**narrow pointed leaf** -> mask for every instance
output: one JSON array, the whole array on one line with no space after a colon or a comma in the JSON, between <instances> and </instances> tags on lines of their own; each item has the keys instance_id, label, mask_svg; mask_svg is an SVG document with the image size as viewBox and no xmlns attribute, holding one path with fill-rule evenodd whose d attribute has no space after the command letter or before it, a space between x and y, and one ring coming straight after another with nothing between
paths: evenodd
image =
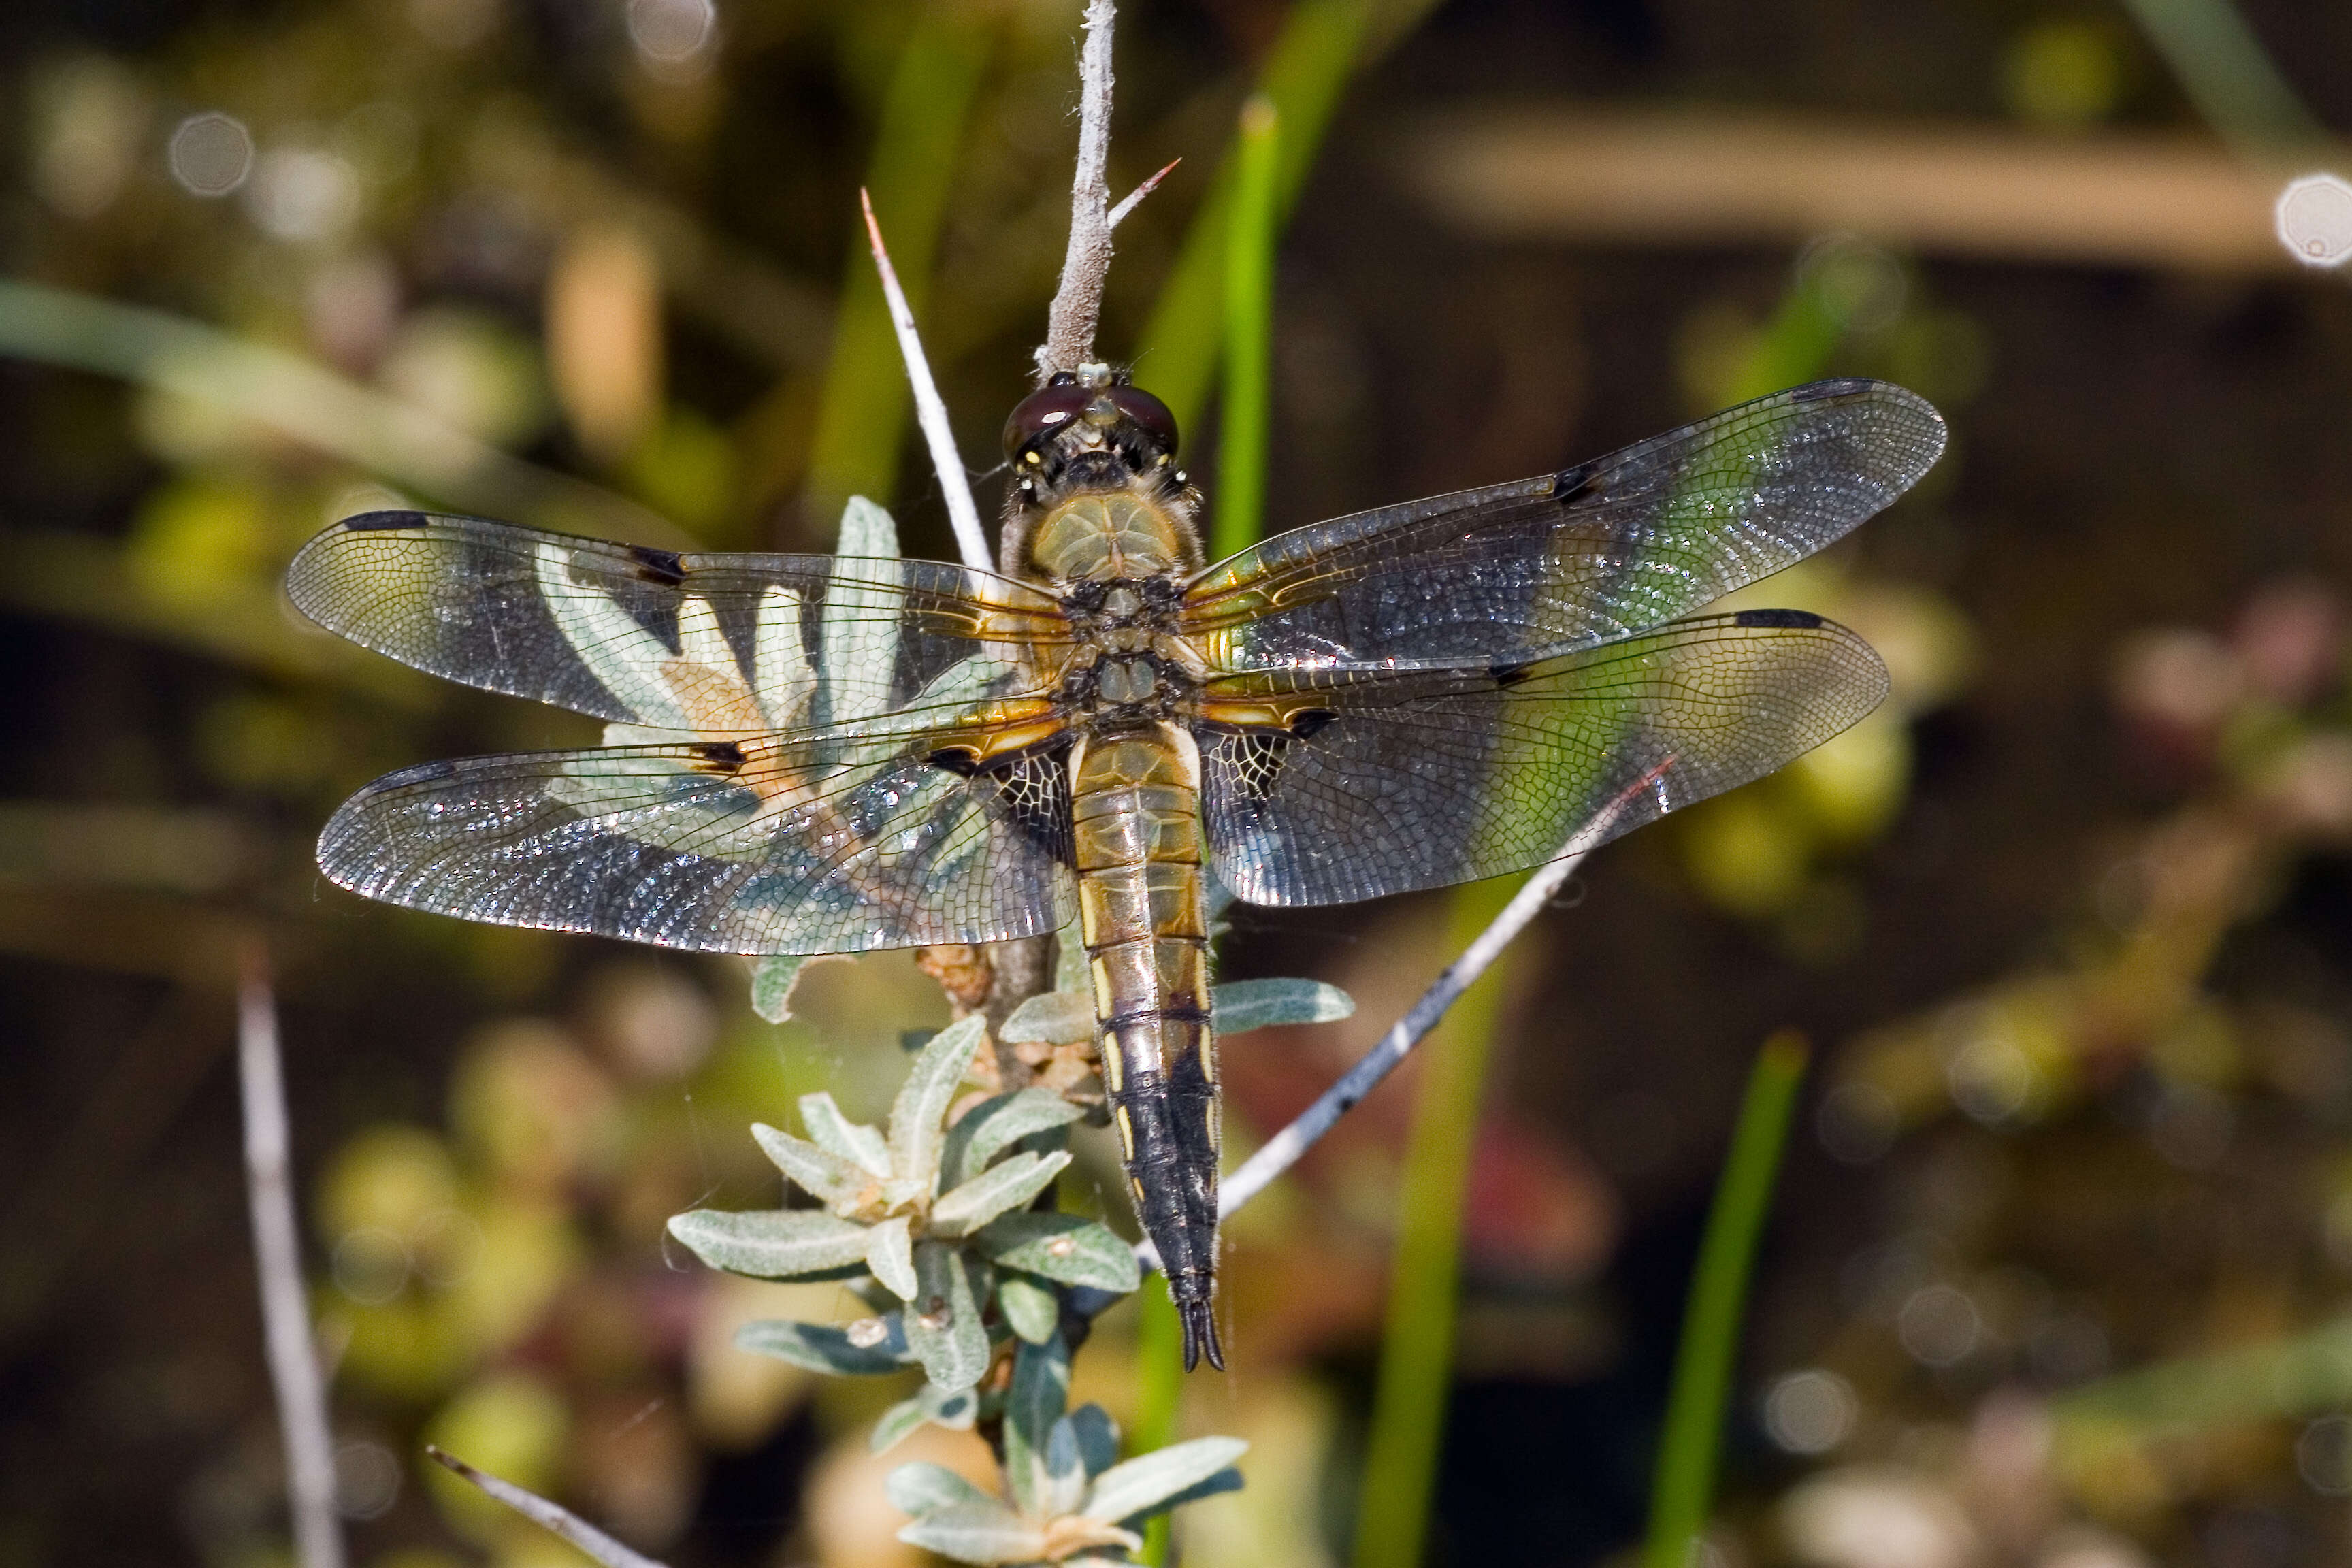
<instances>
[{"instance_id":1,"label":"narrow pointed leaf","mask_svg":"<svg viewBox=\"0 0 2352 1568\"><path fill-rule=\"evenodd\" d=\"M1225 1436L1207 1436L1167 1447L1112 1467L1097 1479L1082 1511L1087 1517L1114 1525L1168 1506L1175 1498L1225 1470L1249 1447L1244 1440Z\"/></svg>"},{"instance_id":2,"label":"narrow pointed leaf","mask_svg":"<svg viewBox=\"0 0 2352 1568\"><path fill-rule=\"evenodd\" d=\"M756 1142L788 1180L829 1205L856 1205L877 1185L873 1175L847 1158L762 1123L754 1123L751 1130Z\"/></svg>"},{"instance_id":3,"label":"narrow pointed leaf","mask_svg":"<svg viewBox=\"0 0 2352 1568\"><path fill-rule=\"evenodd\" d=\"M1014 1500L1024 1512L1034 1516L1044 1513L1048 1478L1045 1467L1045 1449L1054 1425L1065 1412L1069 1373L1068 1350L1058 1333L1043 1345L1023 1345L1017 1352L1012 1382L1006 1398L1003 1433L1003 1466Z\"/></svg>"},{"instance_id":4,"label":"narrow pointed leaf","mask_svg":"<svg viewBox=\"0 0 2352 1568\"><path fill-rule=\"evenodd\" d=\"M1068 1152L1057 1152L1048 1156L1025 1151L986 1170L937 1200L930 1212L929 1227L934 1234L960 1237L1032 1199L1046 1188L1072 1159Z\"/></svg>"},{"instance_id":5,"label":"narrow pointed leaf","mask_svg":"<svg viewBox=\"0 0 2352 1568\"><path fill-rule=\"evenodd\" d=\"M910 1397L889 1407L877 1421L869 1436L869 1451L876 1455L886 1453L926 1424L928 1418L919 1398Z\"/></svg>"},{"instance_id":6,"label":"narrow pointed leaf","mask_svg":"<svg viewBox=\"0 0 2352 1568\"><path fill-rule=\"evenodd\" d=\"M778 1320L750 1322L737 1331L732 1341L740 1348L835 1375L881 1375L897 1372L912 1359L898 1313L848 1327ZM862 1343L878 1329L881 1336Z\"/></svg>"},{"instance_id":7,"label":"narrow pointed leaf","mask_svg":"<svg viewBox=\"0 0 2352 1568\"><path fill-rule=\"evenodd\" d=\"M1056 990L1031 997L1021 1004L1007 1018L1001 1036L1005 1044L1077 1044L1089 1037L1095 1027L1094 1008L1090 997L1078 992Z\"/></svg>"},{"instance_id":8,"label":"narrow pointed leaf","mask_svg":"<svg viewBox=\"0 0 2352 1568\"><path fill-rule=\"evenodd\" d=\"M951 1391L974 1385L988 1367L989 1346L969 1278L954 1250L942 1243L925 1241L913 1249L919 1288L905 1315L908 1342L932 1383Z\"/></svg>"},{"instance_id":9,"label":"narrow pointed leaf","mask_svg":"<svg viewBox=\"0 0 2352 1568\"><path fill-rule=\"evenodd\" d=\"M967 1479L936 1463L919 1461L899 1466L886 1479L886 1492L892 1505L907 1514L920 1516L946 1507L1000 1502Z\"/></svg>"},{"instance_id":10,"label":"narrow pointed leaf","mask_svg":"<svg viewBox=\"0 0 2352 1568\"><path fill-rule=\"evenodd\" d=\"M899 554L894 523L887 511L865 497L851 497L843 514L836 554L843 559L827 587L820 633L821 662L825 677L825 721L839 723L869 717L880 711L895 681L900 624L892 585L900 579L900 569L890 563Z\"/></svg>"},{"instance_id":11,"label":"narrow pointed leaf","mask_svg":"<svg viewBox=\"0 0 2352 1568\"><path fill-rule=\"evenodd\" d=\"M1058 1328L1060 1315L1058 1297L1052 1288L1020 1274L1006 1274L998 1284L995 1297L1006 1321L1019 1339L1033 1344L1045 1343Z\"/></svg>"},{"instance_id":12,"label":"narrow pointed leaf","mask_svg":"<svg viewBox=\"0 0 2352 1568\"><path fill-rule=\"evenodd\" d=\"M808 1137L822 1148L852 1162L873 1175L886 1178L891 1174L887 1142L877 1128L850 1121L827 1091L821 1090L802 1096L798 1105Z\"/></svg>"},{"instance_id":13,"label":"narrow pointed leaf","mask_svg":"<svg viewBox=\"0 0 2352 1568\"><path fill-rule=\"evenodd\" d=\"M919 1196L934 1193L946 1111L985 1034L985 1018L975 1015L952 1024L934 1037L919 1053L893 1105L889 1135L892 1172L896 1182L916 1185Z\"/></svg>"},{"instance_id":14,"label":"narrow pointed leaf","mask_svg":"<svg viewBox=\"0 0 2352 1568\"><path fill-rule=\"evenodd\" d=\"M985 1564L1028 1563L1041 1560L1049 1545L1044 1534L1002 1503L992 1500L983 1502L953 1505L929 1512L898 1531L898 1540L964 1563Z\"/></svg>"},{"instance_id":15,"label":"narrow pointed leaf","mask_svg":"<svg viewBox=\"0 0 2352 1568\"><path fill-rule=\"evenodd\" d=\"M1069 1415L1057 1419L1050 1429L1044 1457L1045 1482L1041 1511L1051 1517L1076 1511L1087 1495L1089 1478L1086 1470L1076 1427Z\"/></svg>"},{"instance_id":16,"label":"narrow pointed leaf","mask_svg":"<svg viewBox=\"0 0 2352 1568\"><path fill-rule=\"evenodd\" d=\"M772 955L761 958L754 970L751 986L751 1004L756 1015L767 1022L778 1025L790 1019L792 996L808 958L804 955Z\"/></svg>"},{"instance_id":17,"label":"narrow pointed leaf","mask_svg":"<svg viewBox=\"0 0 2352 1568\"><path fill-rule=\"evenodd\" d=\"M948 1131L941 1162L941 1187L952 1188L980 1173L1003 1151L1020 1139L1080 1120L1084 1112L1060 1096L1046 1089L1032 1088L987 1100L967 1110Z\"/></svg>"},{"instance_id":18,"label":"narrow pointed leaf","mask_svg":"<svg viewBox=\"0 0 2352 1568\"><path fill-rule=\"evenodd\" d=\"M1356 1011L1353 1001L1344 990L1323 983L1293 977L1231 982L1213 988L1213 1031L1221 1037L1274 1026L1315 1024L1346 1019Z\"/></svg>"},{"instance_id":19,"label":"narrow pointed leaf","mask_svg":"<svg viewBox=\"0 0 2352 1568\"><path fill-rule=\"evenodd\" d=\"M1089 1476L1098 1476L1118 1463L1120 1432L1118 1424L1100 1405L1089 1403L1072 1412L1069 1417L1078 1443L1082 1461Z\"/></svg>"},{"instance_id":20,"label":"narrow pointed leaf","mask_svg":"<svg viewBox=\"0 0 2352 1568\"><path fill-rule=\"evenodd\" d=\"M866 1227L822 1211L755 1211L740 1213L698 1210L672 1217L668 1225L669 1233L711 1267L756 1278L789 1279L863 1262L866 1246Z\"/></svg>"},{"instance_id":21,"label":"narrow pointed leaf","mask_svg":"<svg viewBox=\"0 0 2352 1568\"><path fill-rule=\"evenodd\" d=\"M906 1216L898 1216L869 1226L866 1262L877 1279L902 1300L912 1300L917 1293L918 1284L913 1260L909 1222Z\"/></svg>"},{"instance_id":22,"label":"narrow pointed leaf","mask_svg":"<svg viewBox=\"0 0 2352 1568\"><path fill-rule=\"evenodd\" d=\"M1125 1293L1138 1289L1141 1274L1132 1248L1107 1227L1076 1215L1021 1212L1003 1215L978 1232L976 1239L983 1253L1000 1267L1036 1275L1063 1284Z\"/></svg>"}]
</instances>

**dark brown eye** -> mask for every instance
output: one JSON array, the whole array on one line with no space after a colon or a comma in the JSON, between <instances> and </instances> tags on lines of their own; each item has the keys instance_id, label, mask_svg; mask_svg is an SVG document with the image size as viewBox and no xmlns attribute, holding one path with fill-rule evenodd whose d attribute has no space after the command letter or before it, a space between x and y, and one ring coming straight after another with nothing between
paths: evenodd
<instances>
[{"instance_id":1,"label":"dark brown eye","mask_svg":"<svg viewBox=\"0 0 2352 1568\"><path fill-rule=\"evenodd\" d=\"M1002 440L1008 458L1017 460L1021 453L1042 437L1081 415L1095 395L1091 390L1073 384L1050 385L1027 396L1014 407L1007 421Z\"/></svg>"},{"instance_id":2,"label":"dark brown eye","mask_svg":"<svg viewBox=\"0 0 2352 1568\"><path fill-rule=\"evenodd\" d=\"M1142 389L1130 385L1110 387L1108 395L1121 413L1154 437L1165 453L1172 456L1178 448L1179 435L1172 413L1161 400Z\"/></svg>"}]
</instances>

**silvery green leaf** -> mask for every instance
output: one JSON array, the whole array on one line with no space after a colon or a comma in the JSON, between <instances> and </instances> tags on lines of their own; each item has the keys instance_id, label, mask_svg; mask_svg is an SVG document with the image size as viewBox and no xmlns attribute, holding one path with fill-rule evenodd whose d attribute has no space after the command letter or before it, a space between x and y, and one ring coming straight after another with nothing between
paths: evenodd
<instances>
[{"instance_id":1,"label":"silvery green leaf","mask_svg":"<svg viewBox=\"0 0 2352 1568\"><path fill-rule=\"evenodd\" d=\"M821 616L821 668L824 673L825 710L820 721L841 724L884 713L896 676L899 637L899 601L892 589L903 579L894 524L887 511L864 497L852 497L844 510L835 564Z\"/></svg>"},{"instance_id":2,"label":"silvery green leaf","mask_svg":"<svg viewBox=\"0 0 2352 1568\"><path fill-rule=\"evenodd\" d=\"M821 1090L802 1096L798 1103L803 1121L810 1139L823 1148L848 1159L877 1177L887 1177L890 1173L887 1143L877 1128L849 1121L827 1091Z\"/></svg>"},{"instance_id":3,"label":"silvery green leaf","mask_svg":"<svg viewBox=\"0 0 2352 1568\"><path fill-rule=\"evenodd\" d=\"M1033 996L1020 1004L1006 1020L1000 1036L1005 1044L1042 1043L1055 1045L1078 1044L1089 1038L1097 1026L1091 998L1082 994L1057 990Z\"/></svg>"},{"instance_id":4,"label":"silvery green leaf","mask_svg":"<svg viewBox=\"0 0 2352 1568\"><path fill-rule=\"evenodd\" d=\"M1248 1447L1246 1441L1226 1436L1207 1436L1172 1445L1112 1467L1097 1478L1082 1511L1087 1518L1116 1525L1170 1506L1175 1499L1225 1471Z\"/></svg>"},{"instance_id":5,"label":"silvery green leaf","mask_svg":"<svg viewBox=\"0 0 2352 1568\"><path fill-rule=\"evenodd\" d=\"M1056 1516L1075 1511L1086 1498L1089 1479L1083 1463L1076 1427L1067 1415L1054 1422L1045 1451L1045 1487L1041 1500L1045 1515Z\"/></svg>"},{"instance_id":6,"label":"silvery green leaf","mask_svg":"<svg viewBox=\"0 0 2352 1568\"><path fill-rule=\"evenodd\" d=\"M989 1342L966 1272L953 1248L940 1242L924 1241L913 1249L918 1288L905 1316L909 1345L933 1383L947 1390L966 1389L976 1384L988 1366Z\"/></svg>"},{"instance_id":7,"label":"silvery green leaf","mask_svg":"<svg viewBox=\"0 0 2352 1568\"><path fill-rule=\"evenodd\" d=\"M976 1239L983 1252L1000 1267L1037 1275L1065 1285L1087 1287L1123 1293L1138 1289L1141 1272L1131 1247L1102 1225L1068 1213L1022 1213L1004 1214L981 1230Z\"/></svg>"},{"instance_id":8,"label":"silvery green leaf","mask_svg":"<svg viewBox=\"0 0 2352 1568\"><path fill-rule=\"evenodd\" d=\"M1069 1417L1077 1440L1083 1463L1089 1476L1098 1476L1118 1462L1120 1433L1117 1423L1100 1405L1089 1403L1072 1412Z\"/></svg>"},{"instance_id":9,"label":"silvery green leaf","mask_svg":"<svg viewBox=\"0 0 2352 1568\"><path fill-rule=\"evenodd\" d=\"M1033 1088L991 1098L968 1110L948 1131L941 1161L942 1186L955 1187L985 1169L999 1153L1023 1138L1079 1120L1084 1112L1050 1089Z\"/></svg>"},{"instance_id":10,"label":"silvery green leaf","mask_svg":"<svg viewBox=\"0 0 2352 1568\"><path fill-rule=\"evenodd\" d=\"M877 1421L869 1436L869 1452L877 1455L887 1452L926 1424L928 1418L919 1397L910 1397L889 1407Z\"/></svg>"},{"instance_id":11,"label":"silvery green leaf","mask_svg":"<svg viewBox=\"0 0 2352 1568\"><path fill-rule=\"evenodd\" d=\"M1013 1378L1007 1394L1003 1430L1003 1467L1013 1500L1025 1514L1042 1514L1048 1486L1045 1449L1054 1426L1065 1413L1069 1373L1068 1351L1058 1333L1043 1345L1023 1344L1017 1352Z\"/></svg>"},{"instance_id":12,"label":"silvery green leaf","mask_svg":"<svg viewBox=\"0 0 2352 1568\"><path fill-rule=\"evenodd\" d=\"M897 1372L911 1359L899 1315L895 1313L844 1326L784 1321L763 1321L745 1324L734 1334L734 1343L741 1349L770 1355L803 1367L839 1375L880 1375Z\"/></svg>"},{"instance_id":13,"label":"silvery green leaf","mask_svg":"<svg viewBox=\"0 0 2352 1568\"><path fill-rule=\"evenodd\" d=\"M780 1024L792 1018L791 998L808 959L803 955L766 955L756 962L751 986L751 1004L756 1015L767 1022Z\"/></svg>"},{"instance_id":14,"label":"silvery green leaf","mask_svg":"<svg viewBox=\"0 0 2352 1568\"><path fill-rule=\"evenodd\" d=\"M790 590L772 585L761 594L754 631L753 690L761 713L771 726L779 729L802 727L810 721L815 681L802 637L802 600Z\"/></svg>"},{"instance_id":15,"label":"silvery green leaf","mask_svg":"<svg viewBox=\"0 0 2352 1568\"><path fill-rule=\"evenodd\" d=\"M1072 1158L1066 1151L1043 1155L1024 1151L988 1169L939 1198L930 1211L929 1228L935 1234L958 1238L1028 1201L1045 1189Z\"/></svg>"},{"instance_id":16,"label":"silvery green leaf","mask_svg":"<svg viewBox=\"0 0 2352 1568\"><path fill-rule=\"evenodd\" d=\"M964 1563L992 1564L1031 1563L1042 1560L1049 1545L1045 1534L1001 1502L992 1500L982 1502L953 1505L929 1512L898 1531L898 1540Z\"/></svg>"},{"instance_id":17,"label":"silvery green leaf","mask_svg":"<svg viewBox=\"0 0 2352 1568\"><path fill-rule=\"evenodd\" d=\"M612 597L584 591L572 579L572 550L551 541L536 546L536 571L542 589L538 599L593 675L644 724L674 731L696 728L676 695L656 673L671 666L677 656Z\"/></svg>"},{"instance_id":18,"label":"silvery green leaf","mask_svg":"<svg viewBox=\"0 0 2352 1568\"><path fill-rule=\"evenodd\" d=\"M761 1122L751 1126L753 1139L787 1179L831 1206L856 1205L877 1185L874 1176L849 1159Z\"/></svg>"},{"instance_id":19,"label":"silvery green leaf","mask_svg":"<svg viewBox=\"0 0 2352 1568\"><path fill-rule=\"evenodd\" d=\"M1272 1026L1323 1023L1348 1018L1356 1008L1349 994L1336 986L1306 979L1278 978L1234 982L1213 987L1213 1029L1221 1037Z\"/></svg>"},{"instance_id":20,"label":"silvery green leaf","mask_svg":"<svg viewBox=\"0 0 2352 1568\"><path fill-rule=\"evenodd\" d=\"M822 1211L778 1210L742 1212L698 1210L672 1217L668 1232L709 1265L734 1273L766 1279L792 1279L861 1263L866 1249L866 1227Z\"/></svg>"},{"instance_id":21,"label":"silvery green leaf","mask_svg":"<svg viewBox=\"0 0 2352 1568\"><path fill-rule=\"evenodd\" d=\"M918 1284L913 1262L909 1219L902 1215L876 1224L868 1227L868 1243L864 1260L877 1281L902 1300L911 1300L917 1293Z\"/></svg>"},{"instance_id":22,"label":"silvery green leaf","mask_svg":"<svg viewBox=\"0 0 2352 1568\"><path fill-rule=\"evenodd\" d=\"M999 1501L959 1474L935 1463L919 1461L897 1467L886 1479L886 1492L893 1506L907 1513L919 1516L942 1508L972 1503L986 1503Z\"/></svg>"},{"instance_id":23,"label":"silvery green leaf","mask_svg":"<svg viewBox=\"0 0 2352 1568\"><path fill-rule=\"evenodd\" d=\"M944 1116L987 1030L984 1017L976 1014L949 1026L927 1044L915 1061L893 1104L888 1140L894 1182L913 1186L913 1197L935 1194L940 1155L944 1137Z\"/></svg>"},{"instance_id":24,"label":"silvery green leaf","mask_svg":"<svg viewBox=\"0 0 2352 1568\"><path fill-rule=\"evenodd\" d=\"M980 1410L980 1397L977 1388L949 1390L927 1382L915 1396L928 1421L950 1430L971 1430Z\"/></svg>"},{"instance_id":25,"label":"silvery green leaf","mask_svg":"<svg viewBox=\"0 0 2352 1568\"><path fill-rule=\"evenodd\" d=\"M1052 1288L1019 1274L1005 1274L997 1285L996 1299L1006 1322L1019 1339L1031 1343L1045 1343L1058 1328L1060 1314L1059 1299Z\"/></svg>"},{"instance_id":26,"label":"silvery green leaf","mask_svg":"<svg viewBox=\"0 0 2352 1568\"><path fill-rule=\"evenodd\" d=\"M1091 997L1089 957L1085 951L1082 926L1075 918L1057 933L1054 991Z\"/></svg>"}]
</instances>

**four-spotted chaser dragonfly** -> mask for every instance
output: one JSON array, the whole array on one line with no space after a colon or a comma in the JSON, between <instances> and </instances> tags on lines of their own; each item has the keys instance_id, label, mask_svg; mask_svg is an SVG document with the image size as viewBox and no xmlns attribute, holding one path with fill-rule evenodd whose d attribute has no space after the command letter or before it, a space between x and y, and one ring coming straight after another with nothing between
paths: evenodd
<instances>
[{"instance_id":1,"label":"four-spotted chaser dragonfly","mask_svg":"<svg viewBox=\"0 0 2352 1568\"><path fill-rule=\"evenodd\" d=\"M1089 958L1102 1076L1143 1228L1156 1246L1184 1325L1186 1363L1223 1363L1213 1313L1219 1141L1204 871L1259 905L1338 904L1527 869L1770 772L1859 721L1887 689L1879 658L1850 630L1797 610L1691 613L1825 546L1891 502L1937 458L1946 433L1935 409L1899 386L1846 379L1787 390L1574 468L1319 522L1206 564L1170 411L1117 371L1091 365L1033 393L1010 418L1002 575L929 561L672 552L418 511L355 516L312 539L289 569L293 602L321 626L425 671L609 721L604 748L439 762L388 774L349 800L322 832L320 867L362 895L465 918L737 953L825 953L1029 938L1076 927Z\"/></svg>"}]
</instances>

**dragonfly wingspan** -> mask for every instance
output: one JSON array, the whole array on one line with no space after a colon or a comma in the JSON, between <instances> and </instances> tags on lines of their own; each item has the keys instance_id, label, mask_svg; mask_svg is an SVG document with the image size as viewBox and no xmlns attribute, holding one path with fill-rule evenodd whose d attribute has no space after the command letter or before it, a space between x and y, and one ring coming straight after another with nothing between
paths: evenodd
<instances>
[{"instance_id":1,"label":"dragonfly wingspan","mask_svg":"<svg viewBox=\"0 0 2352 1568\"><path fill-rule=\"evenodd\" d=\"M1947 437L1941 416L1916 395L1884 382L1822 381L1771 395L1556 474L1355 514L1281 534L1207 570L1187 586L1183 626L1219 671L1237 671L1285 663L1528 657L1607 642L1689 614L1734 589L1779 571L1839 538L1906 490L1936 460Z\"/></svg>"},{"instance_id":2,"label":"dragonfly wingspan","mask_svg":"<svg viewBox=\"0 0 2352 1568\"><path fill-rule=\"evenodd\" d=\"M472 518L396 510L357 516L318 535L294 559L287 582L294 605L323 627L431 674L620 722L697 734L740 733L857 719L905 707L957 666L977 656L1050 664L1069 641L1068 626L1052 597L1034 587L955 565L929 562L791 555L683 553L605 542Z\"/></svg>"},{"instance_id":3,"label":"dragonfly wingspan","mask_svg":"<svg viewBox=\"0 0 2352 1568\"><path fill-rule=\"evenodd\" d=\"M1243 900L1275 906L1346 902L1513 872L1604 842L1669 812L1769 773L1853 724L1884 699L1887 673L1874 653L1852 631L1801 611L1757 611L1685 620L1630 638L1525 663L1300 668L1224 678L1208 686L1209 711L1248 716L1254 722L1199 730L1208 844L1217 876Z\"/></svg>"},{"instance_id":4,"label":"dragonfly wingspan","mask_svg":"<svg viewBox=\"0 0 2352 1568\"><path fill-rule=\"evenodd\" d=\"M748 739L470 758L401 770L361 790L328 823L319 845L320 865L336 882L371 898L466 919L604 935L696 950L765 953L845 952L927 943L991 942L1050 933L1071 918L1068 782L1063 754L1045 748L1018 752L987 768L945 765L908 714L898 735L872 725L813 730Z\"/></svg>"}]
</instances>

